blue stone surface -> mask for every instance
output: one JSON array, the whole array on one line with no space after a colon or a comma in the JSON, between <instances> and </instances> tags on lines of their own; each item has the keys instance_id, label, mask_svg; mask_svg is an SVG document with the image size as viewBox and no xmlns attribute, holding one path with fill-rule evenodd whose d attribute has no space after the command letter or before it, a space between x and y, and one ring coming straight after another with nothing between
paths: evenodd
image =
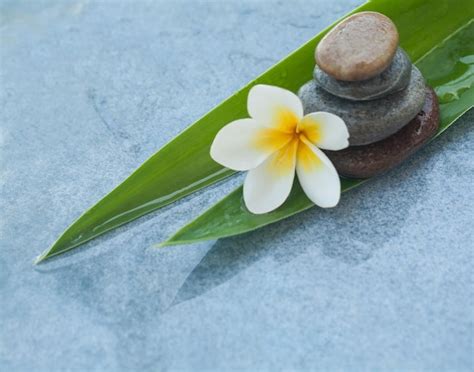
<instances>
[{"instance_id":1,"label":"blue stone surface","mask_svg":"<svg viewBox=\"0 0 474 372\"><path fill-rule=\"evenodd\" d=\"M1 1L0 98L1 147L0 318L0 371L75 371L254 370L434 370L467 371L473 369L473 286L472 277L474 137L472 110L455 126L395 170L343 195L340 205L333 210L312 209L297 216L244 236L192 245L156 249L152 247L242 182L241 175L134 222L67 255L35 267L31 263L74 219L116 185L150 155L197 118L359 3L355 0L315 0L309 8L307 1L101 1L21 1Z\"/></svg>"}]
</instances>

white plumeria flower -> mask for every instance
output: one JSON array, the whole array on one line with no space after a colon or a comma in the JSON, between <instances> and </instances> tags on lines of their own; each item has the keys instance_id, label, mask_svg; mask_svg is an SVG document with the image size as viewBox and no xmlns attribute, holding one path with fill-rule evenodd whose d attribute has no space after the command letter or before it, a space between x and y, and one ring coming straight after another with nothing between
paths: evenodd
<instances>
[{"instance_id":1,"label":"white plumeria flower","mask_svg":"<svg viewBox=\"0 0 474 372\"><path fill-rule=\"evenodd\" d=\"M212 144L210 154L215 161L228 168L238 171L249 171L245 179L243 195L245 203L249 211L256 214L268 213L282 205L290 193L296 173L303 190L311 201L317 205L326 208L333 207L339 203L341 189L340 180L336 170L330 160L320 149L333 150L341 150L348 146L349 133L343 120L334 114L323 112L310 113L304 116L302 103L297 95L287 90L278 87L265 85L256 85L249 92L247 107L250 118L233 121L221 129L217 134Z\"/></svg>"}]
</instances>

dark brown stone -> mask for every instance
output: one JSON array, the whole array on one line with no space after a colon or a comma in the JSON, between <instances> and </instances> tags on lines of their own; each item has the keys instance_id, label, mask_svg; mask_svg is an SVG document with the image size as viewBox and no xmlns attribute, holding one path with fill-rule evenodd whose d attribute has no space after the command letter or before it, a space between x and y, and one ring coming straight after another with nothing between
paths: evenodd
<instances>
[{"instance_id":1,"label":"dark brown stone","mask_svg":"<svg viewBox=\"0 0 474 372\"><path fill-rule=\"evenodd\" d=\"M437 132L439 125L439 107L437 97L432 88L426 87L426 99L423 107L416 117L399 131L391 136L381 141L362 146L353 146L340 151L325 151L340 175L352 178L370 178L396 166L417 150L431 138Z\"/></svg>"}]
</instances>

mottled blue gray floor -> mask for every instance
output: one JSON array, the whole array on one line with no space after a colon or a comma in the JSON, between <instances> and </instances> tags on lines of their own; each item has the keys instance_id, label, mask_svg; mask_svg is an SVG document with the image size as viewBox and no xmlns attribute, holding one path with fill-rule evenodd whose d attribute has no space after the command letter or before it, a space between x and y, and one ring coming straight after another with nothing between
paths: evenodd
<instances>
[{"instance_id":1,"label":"mottled blue gray floor","mask_svg":"<svg viewBox=\"0 0 474 372\"><path fill-rule=\"evenodd\" d=\"M32 261L85 209L110 190L157 149L194 120L354 6L359 0L193 2L189 1L29 1L1 1L1 134L0 371L230 369L417 370L467 371L473 368L472 216L474 211L473 112L401 167L343 196L340 206L333 210L315 209L257 232L221 241L156 250L151 247L241 183L239 176L125 227L73 253L34 268Z\"/></svg>"}]
</instances>

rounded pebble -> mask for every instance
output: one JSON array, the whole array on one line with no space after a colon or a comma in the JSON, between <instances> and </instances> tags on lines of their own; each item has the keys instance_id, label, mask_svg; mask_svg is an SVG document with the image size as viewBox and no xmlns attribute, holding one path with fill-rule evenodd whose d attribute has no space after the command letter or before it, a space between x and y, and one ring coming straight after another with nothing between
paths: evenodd
<instances>
[{"instance_id":1,"label":"rounded pebble","mask_svg":"<svg viewBox=\"0 0 474 372\"><path fill-rule=\"evenodd\" d=\"M337 25L321 40L316 49L315 56L317 65L328 74L338 80L353 81L366 80L379 74L389 66L395 54L399 40L398 32L393 22L383 14L375 12L360 12L349 17Z\"/></svg>"},{"instance_id":2,"label":"rounded pebble","mask_svg":"<svg viewBox=\"0 0 474 372\"><path fill-rule=\"evenodd\" d=\"M316 66L313 75L323 89L332 94L342 98L359 101L362 100L371 100L383 97L387 95L401 90L407 87L410 79L412 67L411 61L405 52L399 47L390 66L380 74L370 79L361 81L344 81L335 79Z\"/></svg>"},{"instance_id":3,"label":"rounded pebble","mask_svg":"<svg viewBox=\"0 0 474 372\"><path fill-rule=\"evenodd\" d=\"M409 86L403 90L380 99L368 101L351 101L334 96L322 89L316 81L312 80L301 87L298 94L302 101L305 113L324 111L338 115L344 120L348 128L350 136L349 141L351 145L363 145L379 141L398 131L412 119L416 116L423 106L425 99L425 83L420 71L413 65Z\"/></svg>"},{"instance_id":4,"label":"rounded pebble","mask_svg":"<svg viewBox=\"0 0 474 372\"><path fill-rule=\"evenodd\" d=\"M372 177L394 167L400 163L413 153L429 140L436 132L439 126L439 107L436 94L431 88L426 87L426 99L423 108L411 122L396 133L384 140L364 146L358 146L350 147L340 151L325 151L339 173L344 176L354 178L367 178Z\"/></svg>"}]
</instances>

